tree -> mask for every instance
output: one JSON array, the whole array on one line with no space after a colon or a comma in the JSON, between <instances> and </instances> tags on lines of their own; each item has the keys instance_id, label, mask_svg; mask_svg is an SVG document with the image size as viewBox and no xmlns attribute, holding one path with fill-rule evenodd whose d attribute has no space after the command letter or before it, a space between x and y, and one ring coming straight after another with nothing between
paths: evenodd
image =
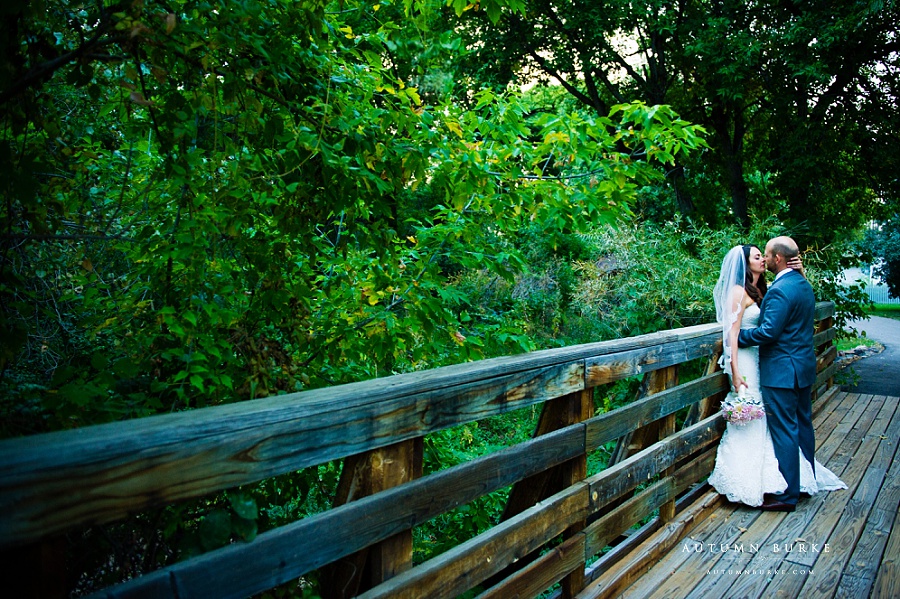
<instances>
[{"instance_id":1,"label":"tree","mask_svg":"<svg viewBox=\"0 0 900 599\"><path fill-rule=\"evenodd\" d=\"M711 153L681 161L668 171L681 213L696 213L714 226L731 217L747 227L752 214L781 214L789 226L826 244L831 240L836 217L847 229L858 225L873 213L875 196L893 192L893 176L880 166L896 163L896 143L886 143L894 128L886 124L897 112L897 3L814 3L725 1L565 3L533 0L522 13L508 11L493 20L479 12L458 10L471 52L461 68L475 81L491 80L500 86L532 80L558 83L587 108L603 114L609 104L634 99L673 106L686 120L703 125L711 134ZM880 164L871 169L869 157L877 152ZM723 210L720 197L730 195L730 206Z\"/></svg>"},{"instance_id":2,"label":"tree","mask_svg":"<svg viewBox=\"0 0 900 599\"><path fill-rule=\"evenodd\" d=\"M877 228L868 229L863 240L863 246L878 265L875 269L876 273L882 278L887 285L891 296L900 298L900 215L895 214L893 217L880 224Z\"/></svg>"},{"instance_id":3,"label":"tree","mask_svg":"<svg viewBox=\"0 0 900 599\"><path fill-rule=\"evenodd\" d=\"M3 198L0 288L3 381L15 401L7 405L11 434L221 403L361 379L528 347L513 331L483 325L466 312L448 279L461 267L489 268L507 277L522 264L509 241L522 226L540 226L550 238L624 215L637 188L655 175L647 166L701 146L702 129L684 123L669 108L630 103L613 107L603 116L561 112L535 114L517 95L478 91L465 111L434 88L427 104L411 81L431 69L428 59L413 59L414 48L430 44L408 21L427 27L429 4L279 3L184 0L89 6L67 1L51 12L37 4L8 8L2 56L0 167Z\"/></svg>"}]
</instances>

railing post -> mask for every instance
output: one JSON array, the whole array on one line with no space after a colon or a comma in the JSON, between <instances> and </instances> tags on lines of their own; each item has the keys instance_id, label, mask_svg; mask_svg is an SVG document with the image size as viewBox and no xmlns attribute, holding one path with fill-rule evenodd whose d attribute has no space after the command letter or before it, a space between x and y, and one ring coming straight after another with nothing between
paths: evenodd
<instances>
[{"instance_id":1,"label":"railing post","mask_svg":"<svg viewBox=\"0 0 900 599\"><path fill-rule=\"evenodd\" d=\"M721 401L728 394L724 391L700 400L698 409L699 413L697 419L690 424L693 424L711 416L719 409ZM718 364L721 352L717 352L711 356L710 360L707 367L706 375L714 374L722 369Z\"/></svg>"},{"instance_id":2,"label":"railing post","mask_svg":"<svg viewBox=\"0 0 900 599\"><path fill-rule=\"evenodd\" d=\"M582 455L564 464L562 487L567 487L585 479L587 475L587 454ZM580 566L574 570L561 581L562 597L568 599L577 595L585 586L585 570L586 562L582 562ZM590 388L580 392L580 396L572 407L572 420L578 422L590 419L594 414L594 389ZM588 524L586 519L575 523L563 532L563 539L566 540L582 532Z\"/></svg>"},{"instance_id":3,"label":"railing post","mask_svg":"<svg viewBox=\"0 0 900 599\"><path fill-rule=\"evenodd\" d=\"M823 319L816 324L815 333L816 334L823 332L833 327L834 321L833 316L828 317ZM829 341L815 348L815 353L817 357L825 351L832 345L833 341ZM811 396L811 401L814 402L818 399L818 388L813 388ZM834 384L833 377L828 379L825 385L825 390L830 389Z\"/></svg>"},{"instance_id":4,"label":"railing post","mask_svg":"<svg viewBox=\"0 0 900 599\"><path fill-rule=\"evenodd\" d=\"M678 365L665 368L654 372L654 376L651 378L649 394L653 394L658 393L678 385ZM674 434L676 426L675 414L673 413L661 419L659 429L659 440L663 440L670 435ZM675 500L673 499L660 506L659 511L660 521L664 523L672 520L675 516ZM676 470L673 464L663 472L663 476L672 476Z\"/></svg>"},{"instance_id":5,"label":"railing post","mask_svg":"<svg viewBox=\"0 0 900 599\"><path fill-rule=\"evenodd\" d=\"M334 504L338 506L421 477L423 461L423 438L419 437L345 458ZM340 599L354 596L412 567L412 530L406 530L364 550L328 565L321 570L321 590L325 599Z\"/></svg>"},{"instance_id":6,"label":"railing post","mask_svg":"<svg viewBox=\"0 0 900 599\"><path fill-rule=\"evenodd\" d=\"M616 464L635 454L668 435L673 433L675 420L674 414L665 418L654 421L620 438L610 460L609 466ZM678 366L674 365L647 373L642 384L642 391L639 395L638 399L653 395L677 385L678 377ZM665 430L669 421L673 429L670 433Z\"/></svg>"},{"instance_id":7,"label":"railing post","mask_svg":"<svg viewBox=\"0 0 900 599\"><path fill-rule=\"evenodd\" d=\"M530 507L572 483L568 482L581 467L586 473L586 456L583 455L559 466L543 472L517 483L511 491L501 520L506 520ZM587 419L593 416L593 389L581 391L553 399L545 403L534 437L543 435Z\"/></svg>"},{"instance_id":8,"label":"railing post","mask_svg":"<svg viewBox=\"0 0 900 599\"><path fill-rule=\"evenodd\" d=\"M629 432L619 438L607 465L608 468L626 459L646 446L645 437L650 436L656 439L658 423L655 421L643 427ZM641 383L641 387L635 398L636 401L649 395L650 382L653 376L653 372L644 374Z\"/></svg>"},{"instance_id":9,"label":"railing post","mask_svg":"<svg viewBox=\"0 0 900 599\"><path fill-rule=\"evenodd\" d=\"M513 486L501 520L506 520L533 506L538 502L571 485L586 478L587 472L587 455L583 454L558 466L523 480ZM554 399L545 404L534 437L537 437L588 419L594 416L593 387ZM563 597L568 599L581 591L584 585L584 562L580 567L575 569L561 581ZM488 587L531 562L537 555L533 554L525 557L485 582L485 587ZM569 527L563 534L565 540L584 530L587 521L580 521Z\"/></svg>"}]
</instances>

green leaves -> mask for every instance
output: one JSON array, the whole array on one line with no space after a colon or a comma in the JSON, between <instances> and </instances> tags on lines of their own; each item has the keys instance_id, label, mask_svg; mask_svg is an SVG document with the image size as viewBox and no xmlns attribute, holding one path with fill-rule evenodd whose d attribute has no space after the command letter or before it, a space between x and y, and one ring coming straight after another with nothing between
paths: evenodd
<instances>
[{"instance_id":1,"label":"green leaves","mask_svg":"<svg viewBox=\"0 0 900 599\"><path fill-rule=\"evenodd\" d=\"M200 540L205 551L209 551L223 546L229 541L231 533L231 515L227 512L223 510L215 510L210 513L201 521L199 530Z\"/></svg>"},{"instance_id":2,"label":"green leaves","mask_svg":"<svg viewBox=\"0 0 900 599\"><path fill-rule=\"evenodd\" d=\"M525 227L539 227L552 242L625 215L638 187L654 175L638 154L663 162L702 145L702 132L679 120L669 108L629 104L602 118L572 110L538 111L519 95L483 89L474 94L474 110L435 92L413 66L438 65L462 45L452 31L429 37L438 8L428 3L364 6L325 15L322 4L245 3L222 12L185 0L162 16L139 4L106 19L108 30L134 33L130 45L102 32L99 39L129 58L121 63L80 62L66 67L73 80L40 94L46 112L17 113L0 150L8 191L17 198L6 227L25 237L44 231L66 237L68 243L43 246L32 239L6 262L22 277L10 306L42 302L38 335L31 314L15 313L6 328L25 327L36 340L46 333L56 368L78 373L49 386L42 399L60 426L230 402L345 382L535 347L518 319L501 317L463 322L469 299L453 286L461 271L484 269L505 281L515 280L525 263L510 241ZM524 2L454 4L455 10L485 10L493 21L524 12ZM47 14L47 26L60 32L59 43L75 49L81 41L69 24ZM412 57L429 40L440 46L428 58ZM423 30L414 35L402 27L410 18ZM210 540L223 523L212 520ZM22 364L36 372L48 365Z\"/></svg>"}]
</instances>

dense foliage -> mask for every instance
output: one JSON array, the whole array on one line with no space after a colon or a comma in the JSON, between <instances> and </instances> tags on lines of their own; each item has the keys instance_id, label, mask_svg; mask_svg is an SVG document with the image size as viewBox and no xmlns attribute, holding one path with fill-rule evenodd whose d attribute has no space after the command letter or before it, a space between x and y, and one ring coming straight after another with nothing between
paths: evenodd
<instances>
[{"instance_id":1,"label":"dense foliage","mask_svg":"<svg viewBox=\"0 0 900 599\"><path fill-rule=\"evenodd\" d=\"M896 200L888 174L897 144L887 147L896 100L891 3L861 5L828 25L820 12L758 3L719 3L711 17L706 2L559 6L526 0L355 2L266 0L58 1L3 5L0 60L0 436L7 437L237 401L546 347L616 338L712 320L711 290L727 248L787 231L807 240L805 260L820 298L837 299L852 312L855 296L836 285L845 252L834 240L866 218L872 199ZM86 591L328 508L341 464L326 464L82 534L77 552L78 591ZM535 414L516 414L505 420L441 432L426 440L426 470L436 470L529 435ZM451 514L416 532L419 560L485 528L502 510L503 493L487 496L467 514ZM598 408L607 410L633 398L634 380L598 395ZM631 32L648 64L636 68L612 41ZM843 66L836 61L854 21L862 23L853 48L871 42ZM852 77L834 94L824 93L827 81L843 81L839 65ZM861 155L868 147L879 159L865 177ZM839 212L840 225L821 228Z\"/></svg>"},{"instance_id":2,"label":"dense foliage","mask_svg":"<svg viewBox=\"0 0 900 599\"><path fill-rule=\"evenodd\" d=\"M678 159L666 174L671 183L662 218L669 219L675 210L717 226L735 221L748 228L753 218L777 214L806 240L834 241L835 220L841 229L861 225L879 201L898 203L896 121L900 75L897 26L900 8L896 2L728 0L569 2L528 0L523 11L473 17L466 12L459 21L472 51L461 64L462 80L477 88L487 81L499 86L530 81L561 86L578 104L601 114L623 99L640 99L652 104L670 104L689 121L703 125L710 133L711 152Z\"/></svg>"},{"instance_id":3,"label":"dense foliage","mask_svg":"<svg viewBox=\"0 0 900 599\"><path fill-rule=\"evenodd\" d=\"M896 215L867 230L861 244L862 248L876 265L874 271L887 285L892 297L900 297L900 215Z\"/></svg>"},{"instance_id":4,"label":"dense foliage","mask_svg":"<svg viewBox=\"0 0 900 599\"><path fill-rule=\"evenodd\" d=\"M6 16L20 36L6 45L2 166L5 199L2 226L3 382L17 401L5 407L14 434L35 410L44 416L39 428L53 428L271 395L478 357L485 351L518 351L519 322L467 325L472 320L447 281L454 272L483 265L508 278L521 261L503 240L528 225L550 238L623 216L636 189L655 175L646 165L700 145L699 130L678 119L669 108L624 103L603 117L563 111L533 114L515 95L479 91L472 110L462 110L449 100L429 105L393 68L391 50L408 35L398 28L404 13L388 5L345 5L348 10L325 14L322 4L185 1L173 6L151 2L95 7L72 3L59 12L28 5ZM406 5L411 19L419 7Z\"/></svg>"}]
</instances>

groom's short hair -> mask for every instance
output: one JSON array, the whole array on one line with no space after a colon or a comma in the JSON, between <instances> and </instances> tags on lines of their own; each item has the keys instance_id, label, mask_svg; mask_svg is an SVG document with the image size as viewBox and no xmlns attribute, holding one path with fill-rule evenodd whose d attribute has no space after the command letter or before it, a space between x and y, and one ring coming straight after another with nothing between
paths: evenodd
<instances>
[{"instance_id":1,"label":"groom's short hair","mask_svg":"<svg viewBox=\"0 0 900 599\"><path fill-rule=\"evenodd\" d=\"M799 255L799 250L795 243L789 238L784 237L773 239L771 247L773 253L782 255L785 259L787 261Z\"/></svg>"}]
</instances>

